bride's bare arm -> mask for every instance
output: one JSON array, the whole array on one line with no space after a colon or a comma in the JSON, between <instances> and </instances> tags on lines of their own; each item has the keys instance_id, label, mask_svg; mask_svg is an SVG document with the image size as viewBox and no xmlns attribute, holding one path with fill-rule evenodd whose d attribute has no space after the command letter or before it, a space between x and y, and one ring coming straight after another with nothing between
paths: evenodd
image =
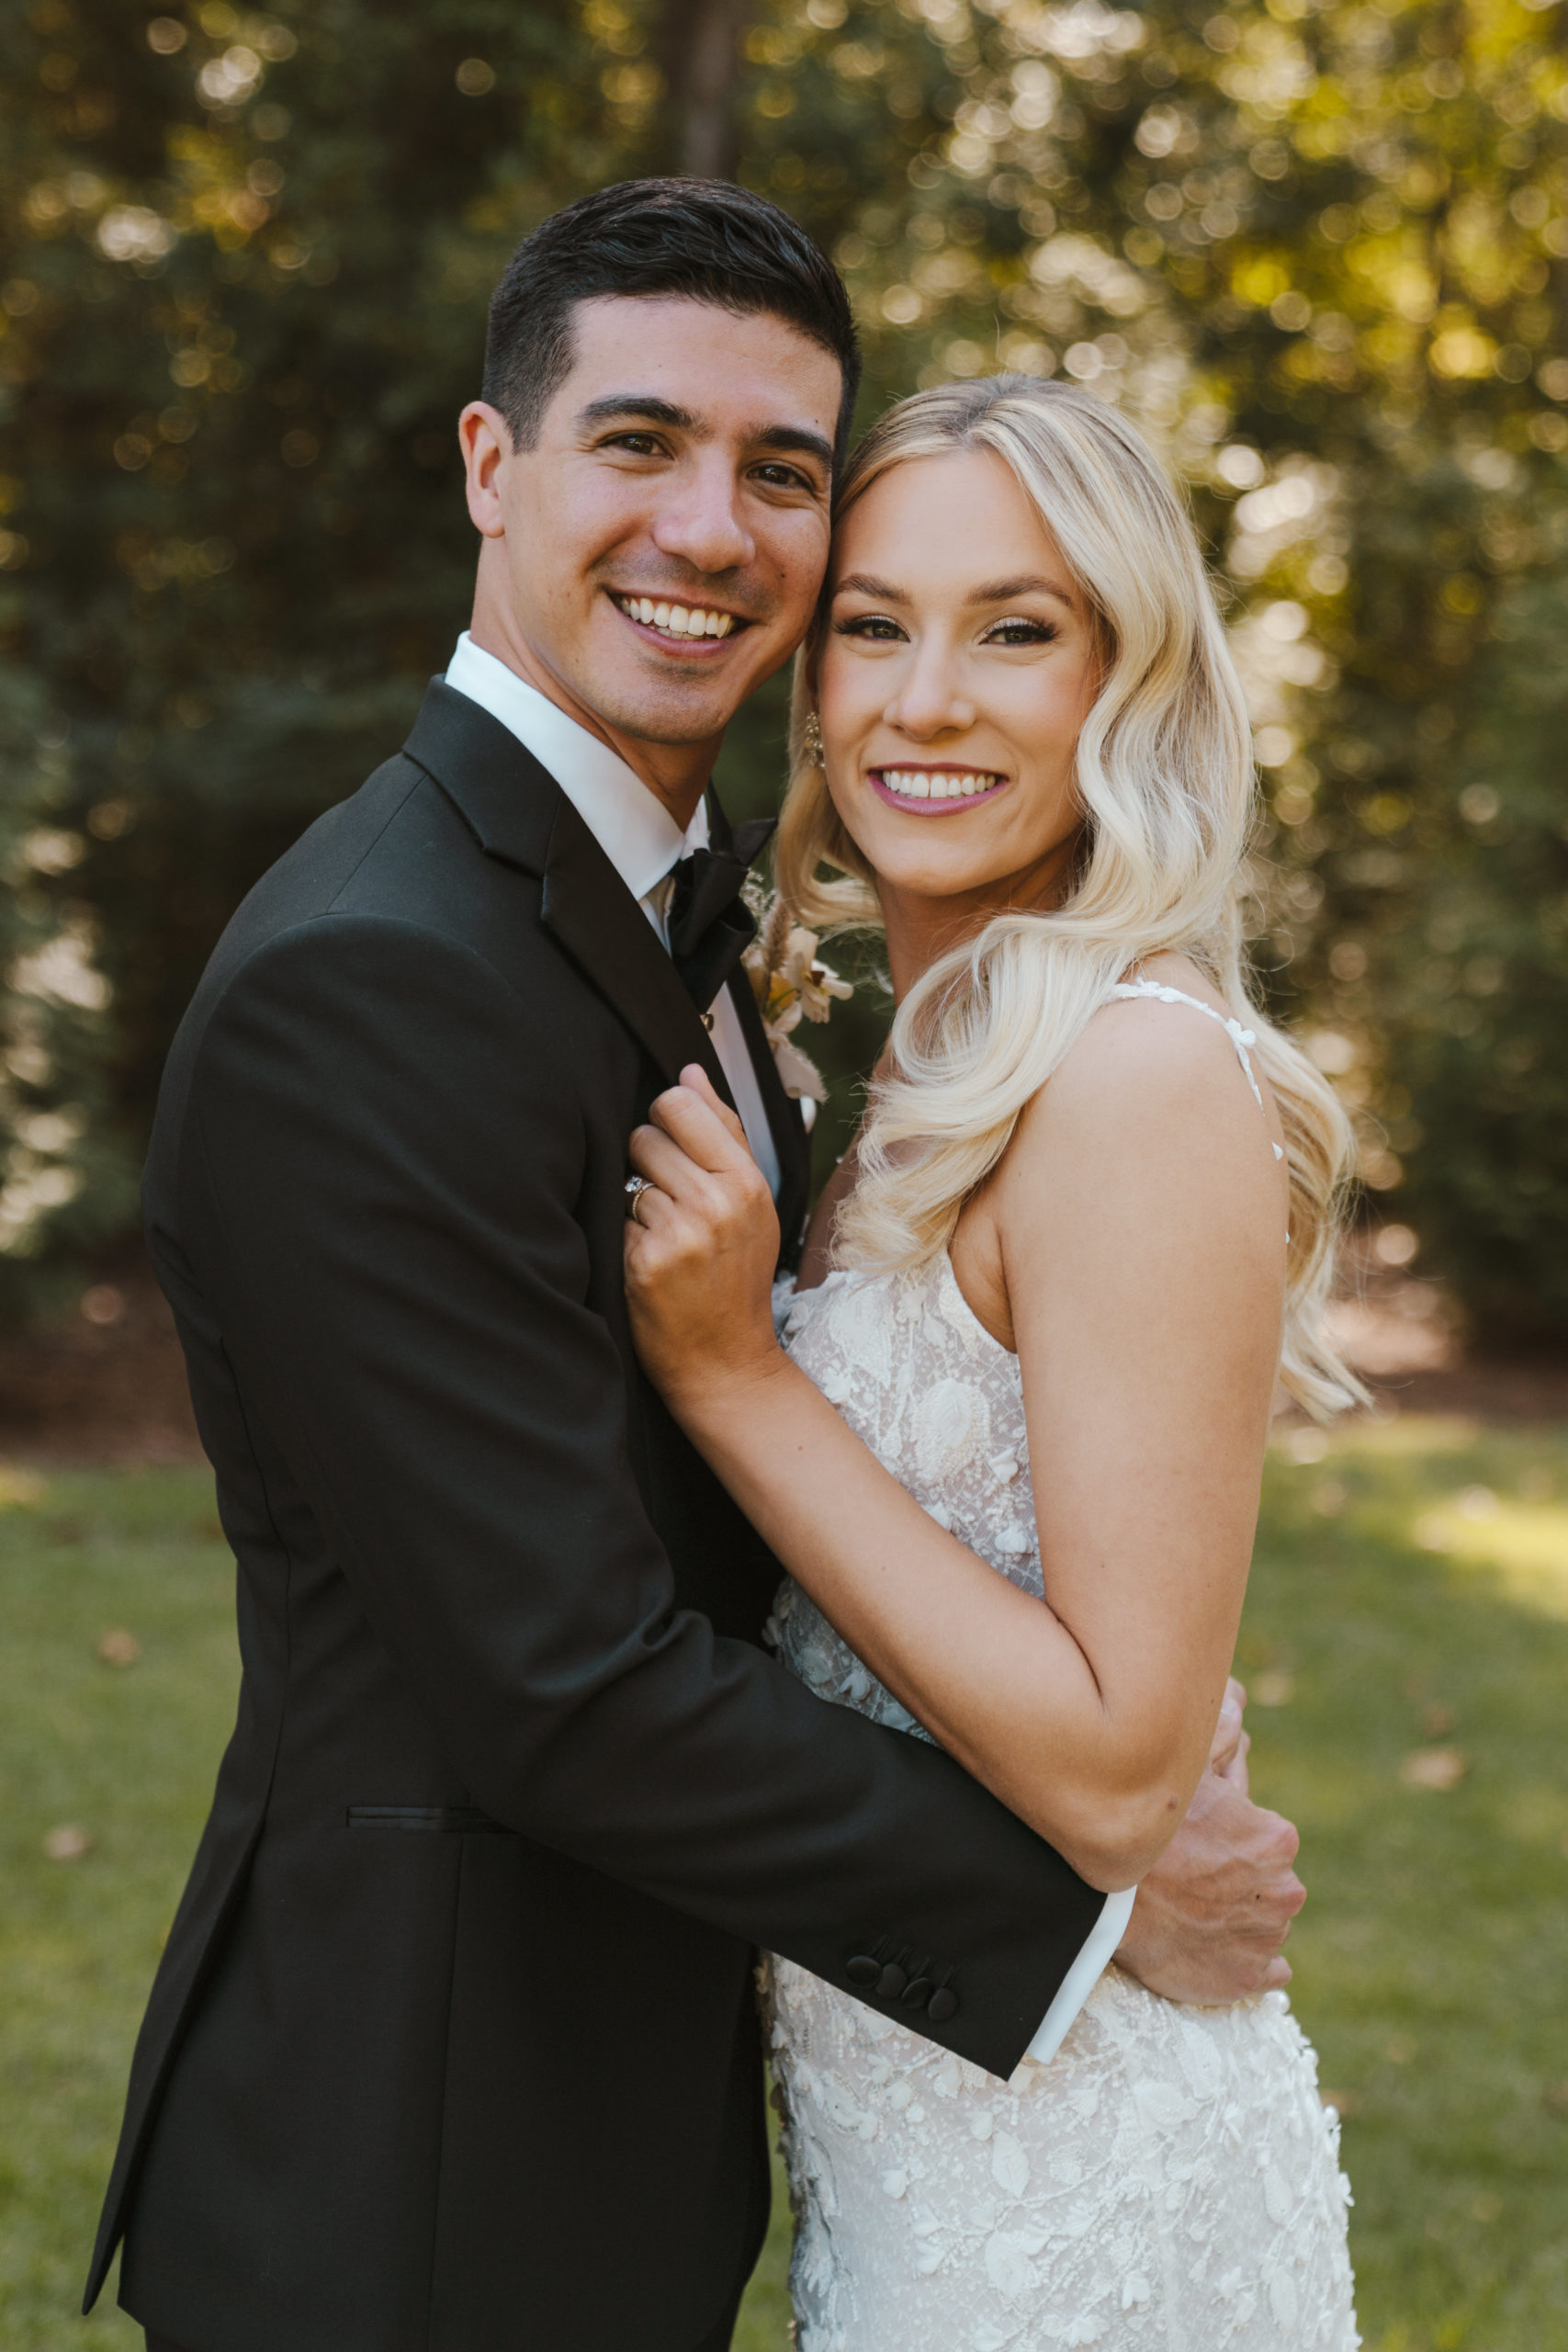
<instances>
[{"instance_id":1,"label":"bride's bare arm","mask_svg":"<svg viewBox=\"0 0 1568 2352\"><path fill-rule=\"evenodd\" d=\"M1206 1761L1225 1686L1247 1568L1277 1352L1284 1250L1284 1188L1263 1121L1223 1033L1213 1024L1137 1001L1107 1009L1026 1114L987 1199L1022 1375L1047 1605L1020 1591L927 1515L775 1345L766 1300L777 1236L764 1182L699 1072L665 1097L633 1141L633 1162L657 1184L627 1238L627 1287L640 1351L675 1413L755 1525L855 1651L948 1749L1099 1887L1124 1887L1145 1873L1179 1824Z\"/></svg>"}]
</instances>

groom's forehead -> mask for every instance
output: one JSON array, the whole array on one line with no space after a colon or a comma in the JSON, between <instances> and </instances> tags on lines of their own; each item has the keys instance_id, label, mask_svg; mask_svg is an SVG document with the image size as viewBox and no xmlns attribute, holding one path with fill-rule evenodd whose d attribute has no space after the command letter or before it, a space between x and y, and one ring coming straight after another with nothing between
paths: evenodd
<instances>
[{"instance_id":1,"label":"groom's forehead","mask_svg":"<svg viewBox=\"0 0 1568 2352\"><path fill-rule=\"evenodd\" d=\"M570 366L556 397L574 421L592 426L632 401L650 418L684 431L712 431L722 417L755 417L760 432L784 423L821 426L830 439L842 390L842 368L837 356L786 319L768 311L737 312L716 302L688 296L595 296L577 304L570 317Z\"/></svg>"}]
</instances>

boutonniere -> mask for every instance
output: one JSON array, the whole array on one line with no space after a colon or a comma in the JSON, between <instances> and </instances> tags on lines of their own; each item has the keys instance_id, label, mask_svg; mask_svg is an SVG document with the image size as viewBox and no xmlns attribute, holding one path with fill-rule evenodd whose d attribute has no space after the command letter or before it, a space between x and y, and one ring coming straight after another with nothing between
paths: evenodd
<instances>
[{"instance_id":1,"label":"boutonniere","mask_svg":"<svg viewBox=\"0 0 1568 2352\"><path fill-rule=\"evenodd\" d=\"M854 988L818 958L819 935L793 922L789 907L778 893L768 896L754 883L746 897L758 923L758 933L742 956L781 1081L790 1097L818 1104L827 1101L827 1089L819 1070L793 1038L802 1018L822 1024L829 1018L833 1001L852 998Z\"/></svg>"}]
</instances>

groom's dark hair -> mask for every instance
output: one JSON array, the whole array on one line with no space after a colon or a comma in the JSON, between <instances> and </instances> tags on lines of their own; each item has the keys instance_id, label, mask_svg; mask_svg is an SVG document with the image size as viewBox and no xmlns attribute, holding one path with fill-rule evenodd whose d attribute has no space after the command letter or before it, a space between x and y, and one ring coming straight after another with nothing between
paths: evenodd
<instances>
[{"instance_id":1,"label":"groom's dark hair","mask_svg":"<svg viewBox=\"0 0 1568 2352\"><path fill-rule=\"evenodd\" d=\"M832 264L801 226L768 200L731 183L666 176L625 182L596 191L548 218L518 246L491 297L482 396L504 416L515 447L533 447L546 408L573 365L572 317L579 302L601 296L677 296L705 301L735 313L769 315L783 320L831 354L841 367L842 390L836 437L837 459L844 457L860 379L861 356L847 291Z\"/></svg>"}]
</instances>

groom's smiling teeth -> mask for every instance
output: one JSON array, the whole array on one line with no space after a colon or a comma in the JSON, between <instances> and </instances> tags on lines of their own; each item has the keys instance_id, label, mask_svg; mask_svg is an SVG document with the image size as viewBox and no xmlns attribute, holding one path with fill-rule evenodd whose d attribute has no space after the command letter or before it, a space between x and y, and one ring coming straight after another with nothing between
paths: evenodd
<instances>
[{"instance_id":1,"label":"groom's smiling teeth","mask_svg":"<svg viewBox=\"0 0 1568 2352\"><path fill-rule=\"evenodd\" d=\"M627 616L673 638L703 638L722 639L730 634L736 625L733 615L699 607L688 607L682 604L640 597L616 596L615 600Z\"/></svg>"},{"instance_id":2,"label":"groom's smiling teeth","mask_svg":"<svg viewBox=\"0 0 1568 2352\"><path fill-rule=\"evenodd\" d=\"M885 768L874 772L887 791L906 798L970 798L992 790L1006 779L995 772L952 772L919 769L900 770Z\"/></svg>"}]
</instances>

